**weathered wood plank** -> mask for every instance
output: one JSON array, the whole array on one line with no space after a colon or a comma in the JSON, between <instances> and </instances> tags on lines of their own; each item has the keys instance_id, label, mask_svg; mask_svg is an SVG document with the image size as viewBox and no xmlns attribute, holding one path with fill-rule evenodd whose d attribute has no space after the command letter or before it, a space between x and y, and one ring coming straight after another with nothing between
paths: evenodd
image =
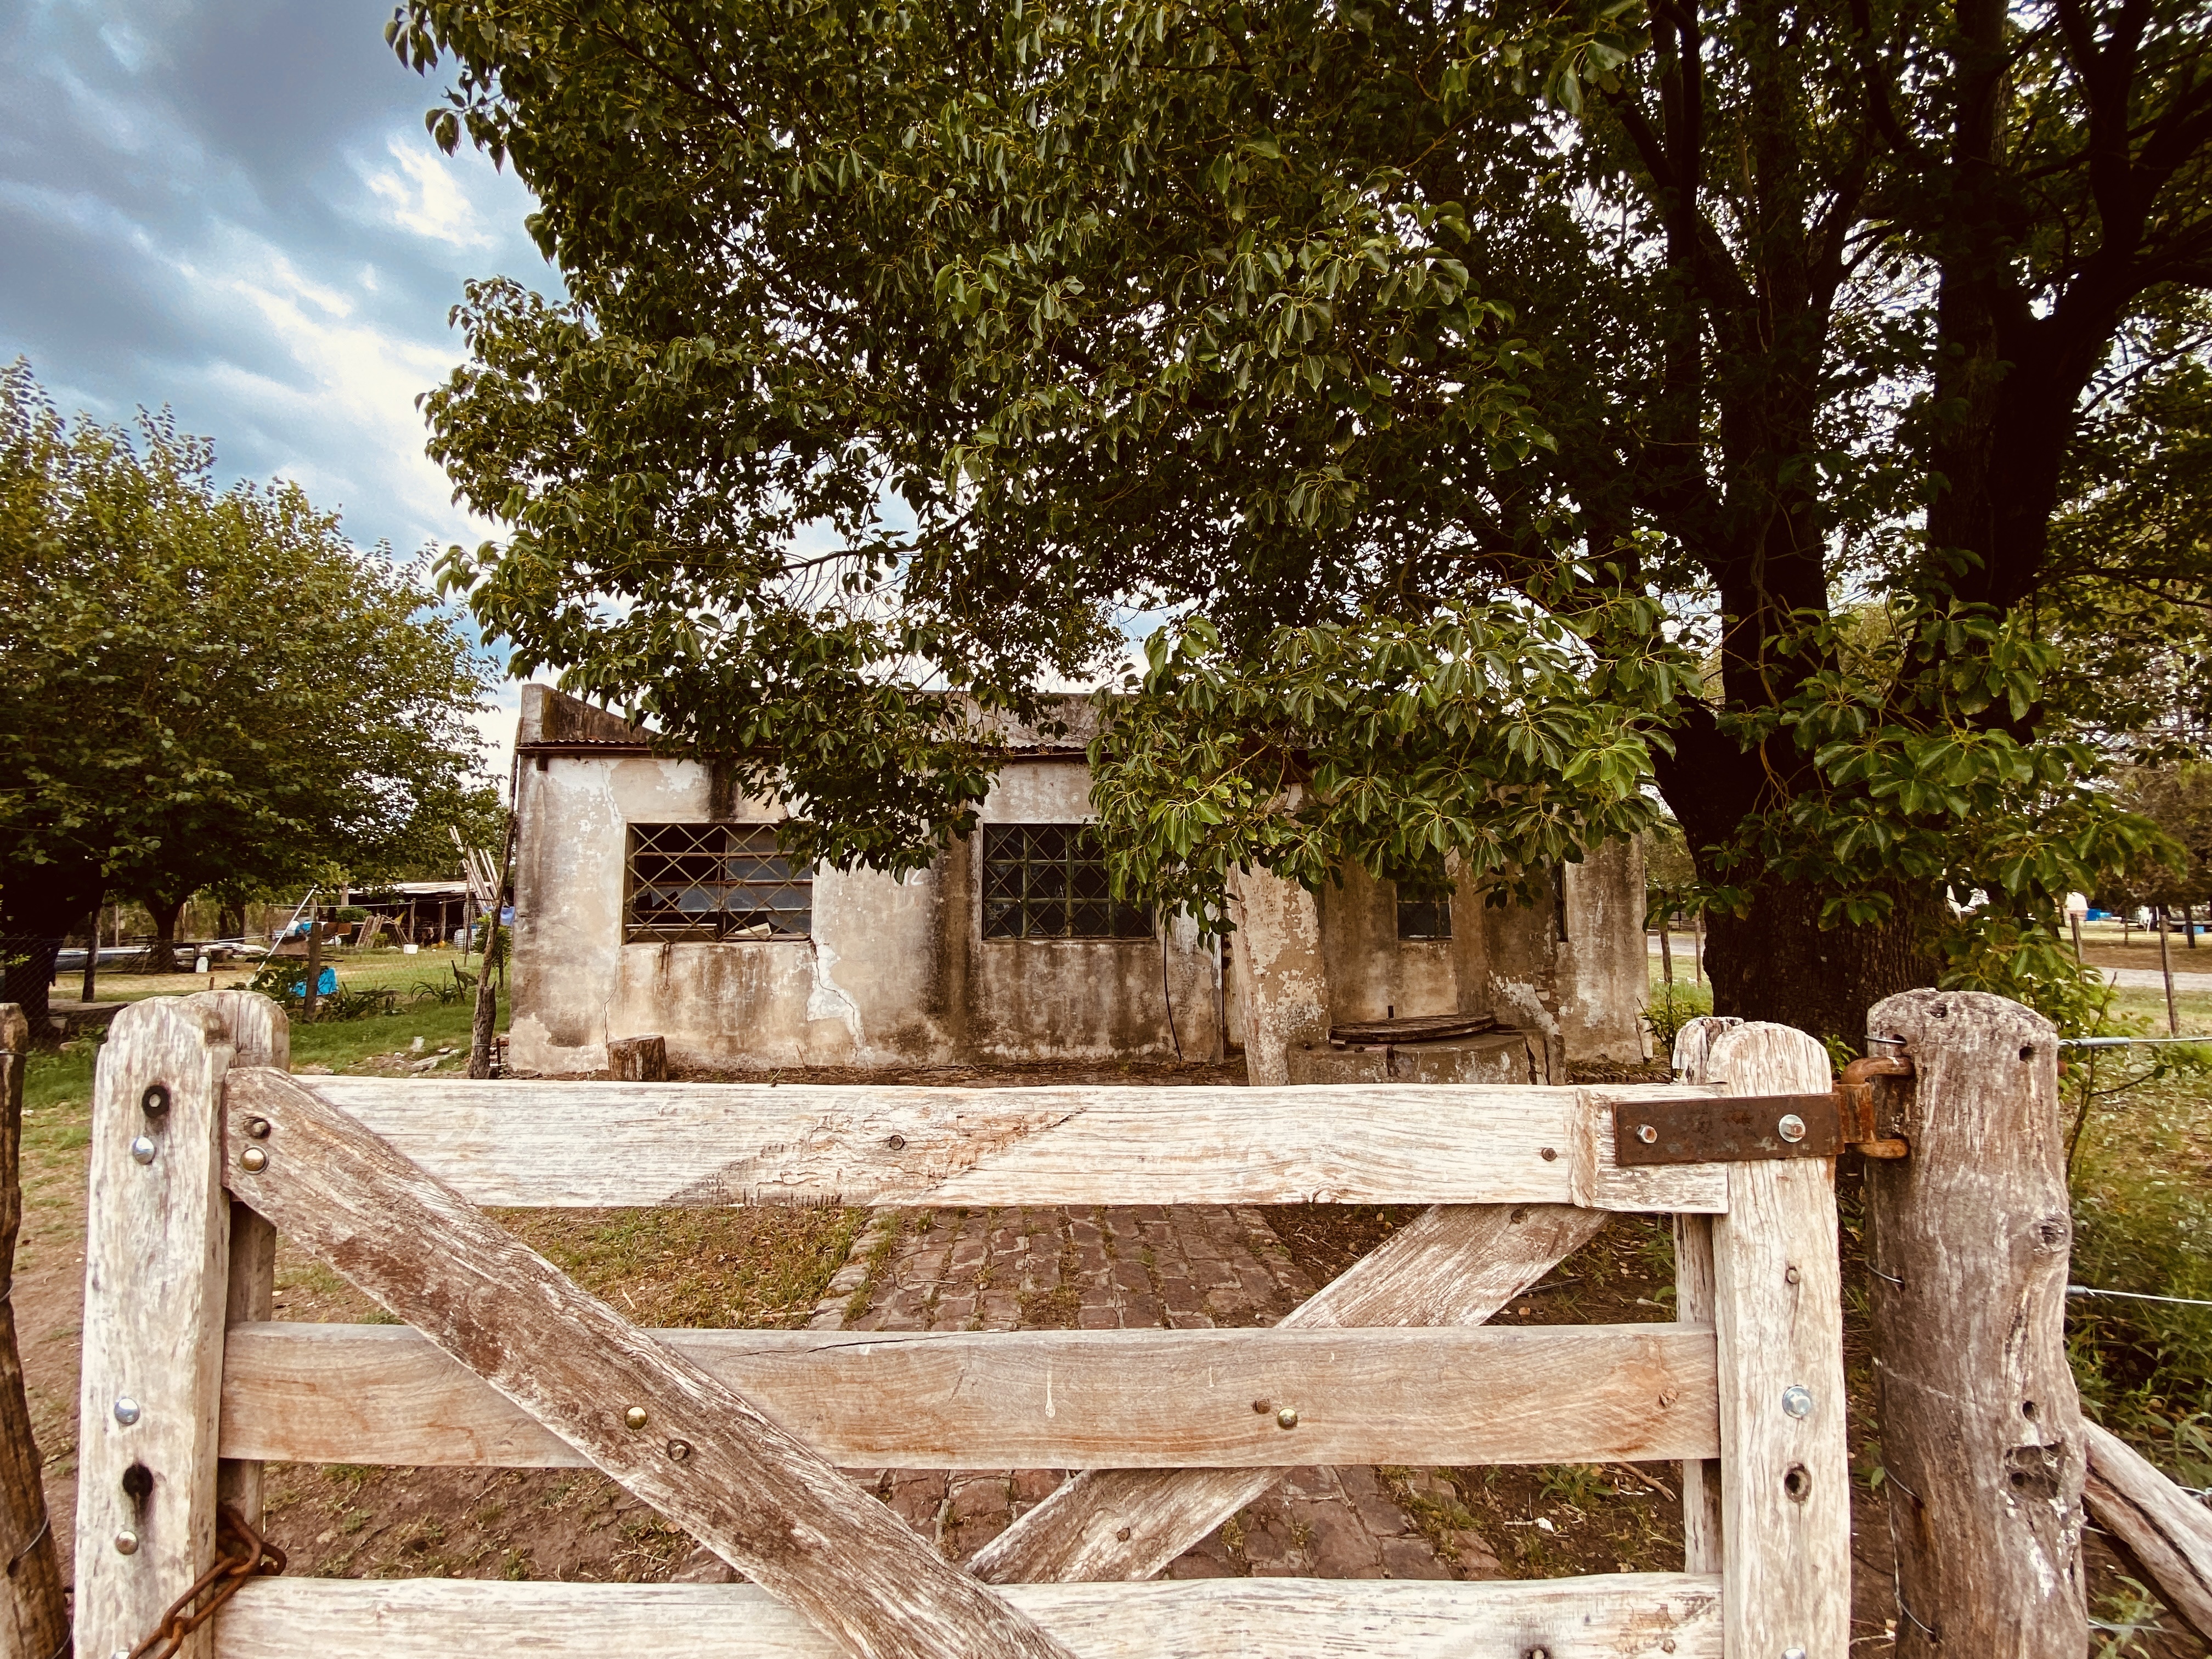
<instances>
[{"instance_id":1,"label":"weathered wood plank","mask_svg":"<svg viewBox=\"0 0 2212 1659\"><path fill-rule=\"evenodd\" d=\"M1723 1520L1720 1504L1721 1467L1717 1459L1685 1462L1680 1469L1686 1571L1719 1573L1723 1565ZM1677 1318L1688 1324L1711 1325L1715 1321L1711 1224L1709 1217L1685 1213L1672 1218L1676 1257ZM1712 1042L1742 1022L1735 1018L1705 1016L1687 1020L1677 1033L1671 1064L1677 1082L1701 1085L1711 1083L1708 1062Z\"/></svg>"},{"instance_id":2,"label":"weathered wood plank","mask_svg":"<svg viewBox=\"0 0 2212 1659\"><path fill-rule=\"evenodd\" d=\"M1644 1574L1518 1582L1456 1583L1238 1579L1153 1584L1009 1585L1003 1594L1082 1659L1163 1659L1163 1656L1325 1656L1334 1659L1723 1659L1719 1582L1708 1576ZM250 1583L217 1618L217 1659L426 1659L523 1650L540 1659L823 1659L836 1650L796 1615L751 1585L513 1583L465 1580L340 1581L286 1577Z\"/></svg>"},{"instance_id":3,"label":"weathered wood plank","mask_svg":"<svg viewBox=\"0 0 2212 1659\"><path fill-rule=\"evenodd\" d=\"M99 1058L93 1100L76 1528L76 1644L88 1656L133 1649L212 1558L217 1491L216 1426L228 1261L230 1206L220 1181L218 1115L222 1082L232 1055L213 997L142 1000L117 1015ZM210 1638L204 1631L187 1638L184 1659L204 1659ZM125 1482L134 1465L149 1479L134 1492ZM160 1087L161 1109L147 1111L148 1090Z\"/></svg>"},{"instance_id":4,"label":"weathered wood plank","mask_svg":"<svg viewBox=\"0 0 2212 1659\"><path fill-rule=\"evenodd\" d=\"M358 1123L273 1070L246 1067L231 1074L226 1091L225 1172L239 1196L580 1450L611 1479L699 1538L813 1623L836 1652L910 1659L1066 1659L1066 1650L983 1585L951 1566L891 1512L695 1364L635 1327Z\"/></svg>"},{"instance_id":5,"label":"weathered wood plank","mask_svg":"<svg viewBox=\"0 0 2212 1659\"><path fill-rule=\"evenodd\" d=\"M69 1610L43 1486L40 1449L33 1431L11 1298L0 1292L0 1547L9 1565L5 1591L0 1593L0 1652L13 1659L46 1659L68 1641L70 1631ZM22 1101L30 1033L28 1019L16 1003L0 1003L0 1286L11 1286L23 1206L20 1168Z\"/></svg>"},{"instance_id":6,"label":"weathered wood plank","mask_svg":"<svg viewBox=\"0 0 2212 1659\"><path fill-rule=\"evenodd\" d=\"M1284 1319L1277 1332L1346 1328L1477 1325L1590 1238L1604 1224L1604 1213L1564 1205L1432 1207ZM970 1569L992 1582L1139 1579L1152 1576L1273 1484L1279 1472L1268 1469L1161 1471L1123 1468L1088 1471L1065 1483L978 1553Z\"/></svg>"},{"instance_id":7,"label":"weathered wood plank","mask_svg":"<svg viewBox=\"0 0 2212 1659\"><path fill-rule=\"evenodd\" d=\"M2074 1659L2089 1643L2081 1560L2085 1431L2064 1341L2064 1294L2072 1234L2054 1027L2031 1009L1985 993L1929 991L1889 997L1869 1012L1869 1035L1903 1040L1879 1046L1911 1059L1916 1075L1900 1127L1911 1156L1868 1163L1865 1176L1874 1273L1870 1278L1884 1455L1897 1522L1899 1656L1990 1652L2017 1659ZM1940 1644L1919 1626L1941 1627Z\"/></svg>"},{"instance_id":8,"label":"weathered wood plank","mask_svg":"<svg viewBox=\"0 0 2212 1659\"><path fill-rule=\"evenodd\" d=\"M227 1328L272 1317L276 1237L273 1225L246 1206L232 1201L225 1319ZM213 1007L234 1052L232 1064L289 1069L290 1054L289 1018L280 1004L265 996L237 991L204 994L205 1005ZM261 1463L224 1458L218 1470L218 1502L234 1506L250 1524L258 1528L264 1516Z\"/></svg>"},{"instance_id":9,"label":"weathered wood plank","mask_svg":"<svg viewBox=\"0 0 2212 1659\"><path fill-rule=\"evenodd\" d=\"M2181 1489L2124 1442L2097 1424L2083 1420L2089 1462L2083 1497L2090 1516L2133 1557L2161 1602L2202 1638L2212 1641L2212 1511Z\"/></svg>"},{"instance_id":10,"label":"weathered wood plank","mask_svg":"<svg viewBox=\"0 0 2212 1659\"><path fill-rule=\"evenodd\" d=\"M1850 1543L1838 1244L1832 1159L1805 1158L1731 1164L1729 1211L1711 1223L1715 1314L1719 1341L1723 1483L1721 1497L1725 1612L1731 1654L1843 1656L1849 1650ZM1817 1092L1828 1088L1832 1073L1825 1048L1810 1036L1786 1026L1749 1022L1713 1039L1706 1062L1711 1079L1735 1093Z\"/></svg>"},{"instance_id":11,"label":"weathered wood plank","mask_svg":"<svg viewBox=\"0 0 2212 1659\"><path fill-rule=\"evenodd\" d=\"M1726 1206L1726 1176L1717 1166L1603 1171L1574 1156L1577 1146L1611 1138L1611 1102L1680 1094L1668 1085L1598 1091L1515 1085L1208 1088L1062 1087L985 1090L738 1085L422 1081L326 1077L314 1089L475 1204L519 1206L834 1203L908 1206L1119 1203L1139 1193L1153 1203L1584 1203L1599 1208L1717 1212Z\"/></svg>"},{"instance_id":12,"label":"weathered wood plank","mask_svg":"<svg viewBox=\"0 0 2212 1659\"><path fill-rule=\"evenodd\" d=\"M1534 1328L1318 1329L900 1334L702 1330L650 1334L753 1403L794 1437L844 1467L1162 1468L1421 1462L1451 1465L1656 1460L1718 1452L1714 1334L1669 1323ZM405 1328L276 1322L232 1328L226 1346L222 1445L226 1455L270 1461L415 1465L578 1466L589 1460L419 1334ZM1279 1427L1274 1411L1294 1407L1296 1427Z\"/></svg>"}]
</instances>

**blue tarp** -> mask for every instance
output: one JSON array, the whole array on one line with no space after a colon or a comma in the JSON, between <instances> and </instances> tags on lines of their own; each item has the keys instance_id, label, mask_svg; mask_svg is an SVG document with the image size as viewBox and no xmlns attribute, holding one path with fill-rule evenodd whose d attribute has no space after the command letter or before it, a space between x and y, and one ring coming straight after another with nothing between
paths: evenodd
<instances>
[{"instance_id":1,"label":"blue tarp","mask_svg":"<svg viewBox=\"0 0 2212 1659\"><path fill-rule=\"evenodd\" d=\"M338 981L334 968L326 966L321 969L317 983L318 995L329 995L338 990ZM304 997L306 989L304 980L294 983L291 988L293 995Z\"/></svg>"}]
</instances>

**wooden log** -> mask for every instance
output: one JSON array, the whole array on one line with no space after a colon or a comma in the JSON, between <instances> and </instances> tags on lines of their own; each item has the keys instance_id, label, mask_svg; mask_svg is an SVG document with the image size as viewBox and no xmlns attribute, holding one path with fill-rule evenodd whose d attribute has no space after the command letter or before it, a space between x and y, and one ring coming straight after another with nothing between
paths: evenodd
<instances>
[{"instance_id":1,"label":"wooden log","mask_svg":"<svg viewBox=\"0 0 2212 1659\"><path fill-rule=\"evenodd\" d=\"M2088 1461L2083 1495L2087 1513L2134 1560L2160 1602L2201 1638L2212 1642L2212 1511L2177 1486L2119 1437L2085 1418L2083 1425Z\"/></svg>"},{"instance_id":2,"label":"wooden log","mask_svg":"<svg viewBox=\"0 0 2212 1659\"><path fill-rule=\"evenodd\" d=\"M9 1565L0 1629L0 1655L8 1659L47 1659L69 1640L69 1612L42 1483L42 1459L30 1419L12 1303L0 1287L0 1542ZM19 1005L0 1003L0 1286L10 1288L22 1211L20 1159L24 1071L29 1048L29 1024Z\"/></svg>"},{"instance_id":3,"label":"wooden log","mask_svg":"<svg viewBox=\"0 0 2212 1659\"><path fill-rule=\"evenodd\" d=\"M1605 1220L1602 1212L1548 1205L1519 1206L1441 1206L1430 1210L1286 1316L1276 1331L1479 1324L1595 1234ZM1065 1483L978 1553L970 1569L992 1582L1139 1579L1155 1574L1274 1484L1279 1471L1263 1469L1167 1472L1124 1468L1086 1472Z\"/></svg>"},{"instance_id":4,"label":"wooden log","mask_svg":"<svg viewBox=\"0 0 2212 1659\"><path fill-rule=\"evenodd\" d=\"M116 1016L95 1072L92 1117L76 1530L76 1644L88 1656L132 1650L212 1559L217 1490L217 1415L229 1261L229 1209L219 1171L219 1100L231 1055L216 1006L204 995L136 1002ZM210 1638L204 1629L186 1638L183 1659L205 1659Z\"/></svg>"},{"instance_id":5,"label":"wooden log","mask_svg":"<svg viewBox=\"0 0 2212 1659\"><path fill-rule=\"evenodd\" d=\"M701 1330L651 1334L839 1467L1232 1468L1374 1463L1465 1465L1654 1460L1718 1452L1714 1334L1670 1324L1365 1330L1354 1340L1331 1329L889 1334ZM286 1462L448 1466L576 1467L585 1456L409 1328L275 1322L231 1329L226 1347L222 1444L225 1455ZM1276 1411L1295 1410L1294 1427L1278 1426Z\"/></svg>"},{"instance_id":6,"label":"wooden log","mask_svg":"<svg viewBox=\"0 0 2212 1659\"><path fill-rule=\"evenodd\" d=\"M667 1080L668 1073L665 1036L655 1035L616 1039L607 1042L608 1070L612 1079L623 1082L660 1082Z\"/></svg>"},{"instance_id":7,"label":"wooden log","mask_svg":"<svg viewBox=\"0 0 2212 1659\"><path fill-rule=\"evenodd\" d=\"M1715 1460L1688 1460L1680 1469L1686 1571L1718 1573L1723 1568L1722 1466ZM1695 1325L1711 1325L1715 1320L1711 1222L1707 1216L1679 1212L1672 1218L1676 1258L1677 1321ZM1671 1060L1676 1081L1695 1085L1711 1084L1710 1057L1712 1043L1743 1022L1735 1018L1707 1016L1690 1018L1678 1031Z\"/></svg>"},{"instance_id":8,"label":"wooden log","mask_svg":"<svg viewBox=\"0 0 2212 1659\"><path fill-rule=\"evenodd\" d=\"M1899 1654L1909 1659L1972 1652L2027 1659L2078 1659L2089 1640L2080 1559L2086 1435L2063 1340L2064 1291L2072 1232L2053 1026L2027 1008L1986 993L1927 991L1887 998L1868 1016L1878 1051L1908 1056L1917 1073L1900 1125L1911 1156L1865 1166L1871 1291L1884 1454L1897 1547Z\"/></svg>"},{"instance_id":9,"label":"wooden log","mask_svg":"<svg viewBox=\"0 0 2212 1659\"><path fill-rule=\"evenodd\" d=\"M1008 1585L1004 1595L1084 1659L1162 1659L1162 1656L1328 1656L1328 1659L1723 1659L1718 1581L1675 1574L1627 1574L1522 1582L1332 1581L1253 1578L1150 1584ZM217 1617L217 1659L451 1659L451 1655L526 1650L536 1659L823 1659L836 1650L800 1618L750 1584L521 1583L451 1579L349 1581L286 1577L251 1582Z\"/></svg>"},{"instance_id":10,"label":"wooden log","mask_svg":"<svg viewBox=\"0 0 2212 1659\"><path fill-rule=\"evenodd\" d=\"M635 1206L764 1203L893 1205L1115 1204L1140 1193L1153 1203L1272 1204L1287 1202L1567 1204L1622 1210L1719 1212L1727 1203L1727 1170L1720 1164L1619 1170L1613 1166L1613 1103L1682 1095L1669 1085L1602 1088L1394 1085L1271 1089L1085 1086L997 1089L746 1085L423 1081L331 1076L315 1079L315 1090L472 1201L488 1206Z\"/></svg>"},{"instance_id":11,"label":"wooden log","mask_svg":"<svg viewBox=\"0 0 2212 1659\"><path fill-rule=\"evenodd\" d=\"M1731 1654L1845 1656L1849 1649L1850 1601L1850 1516L1841 1310L1840 1258L1832 1158L1797 1158L1732 1164L1729 1211L1711 1223L1714 1310L1719 1341L1724 1618ZM1737 1094L1820 1092L1830 1087L1833 1073L1825 1047L1807 1034L1783 1025L1747 1022L1712 1037L1705 1062L1710 1079Z\"/></svg>"},{"instance_id":12,"label":"wooden log","mask_svg":"<svg viewBox=\"0 0 2212 1659\"><path fill-rule=\"evenodd\" d=\"M225 1171L240 1197L584 1454L599 1469L805 1615L841 1653L916 1659L1068 1659L1067 1650L986 1587L951 1566L898 1517L690 1360L636 1328L357 1123L273 1069L237 1071L227 1086Z\"/></svg>"}]
</instances>

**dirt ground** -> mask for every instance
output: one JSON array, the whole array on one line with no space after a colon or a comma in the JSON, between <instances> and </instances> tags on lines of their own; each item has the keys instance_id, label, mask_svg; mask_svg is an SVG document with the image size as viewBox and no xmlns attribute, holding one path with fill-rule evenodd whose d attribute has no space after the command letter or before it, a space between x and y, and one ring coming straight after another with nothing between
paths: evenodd
<instances>
[{"instance_id":1,"label":"dirt ground","mask_svg":"<svg viewBox=\"0 0 2212 1659\"><path fill-rule=\"evenodd\" d=\"M436 1576L647 1581L669 1578L693 1549L687 1535L590 1470L500 1471L288 1466L268 1469L270 1530L302 1573L360 1577ZM643 1324L788 1327L805 1324L867 1220L864 1210L507 1212L515 1232ZM1510 1577L1673 1568L1680 1561L1678 1475L1668 1465L1383 1471L1424 1532L1480 1531ZM26 1218L13 1298L57 1538L67 1558L73 1526L76 1365L82 1287L86 1102L42 1105L26 1121ZM1663 1221L1624 1216L1499 1316L1533 1324L1671 1319L1672 1250ZM1881 1652L1894 1637L1887 1499L1872 1480L1881 1455L1870 1436L1872 1392L1863 1273L1846 1238L1846 1340L1852 1420L1855 1651ZM1294 1206L1266 1212L1268 1222L1310 1279L1324 1283L1384 1239L1413 1212L1383 1207ZM287 1248L280 1252L276 1316L297 1321L384 1322L389 1317L325 1267ZM873 1081L1006 1084L1046 1081L1234 1083L1241 1068L1134 1066L934 1071ZM2188 1636L2150 1633L2092 1652L2197 1659L2208 1650ZM2118 1565L2095 1537L2089 1546L2092 1610L2113 1607L2124 1589ZM786 1074L784 1081L860 1081L860 1074ZM1843 1196L1847 1234L1856 1210L1848 1170Z\"/></svg>"}]
</instances>

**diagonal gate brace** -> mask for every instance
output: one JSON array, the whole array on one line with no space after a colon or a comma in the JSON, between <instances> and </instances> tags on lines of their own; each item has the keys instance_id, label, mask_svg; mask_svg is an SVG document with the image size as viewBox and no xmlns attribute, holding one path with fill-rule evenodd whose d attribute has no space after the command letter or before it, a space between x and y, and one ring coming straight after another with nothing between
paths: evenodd
<instances>
[{"instance_id":1,"label":"diagonal gate brace","mask_svg":"<svg viewBox=\"0 0 2212 1659\"><path fill-rule=\"evenodd\" d=\"M944 1561L892 1512L715 1378L614 1311L359 1122L276 1070L233 1069L225 1083L223 1172L232 1192L580 1451L619 1485L687 1529L810 1620L846 1653L885 1659L1072 1659L1066 1650L987 1586Z\"/></svg>"}]
</instances>

